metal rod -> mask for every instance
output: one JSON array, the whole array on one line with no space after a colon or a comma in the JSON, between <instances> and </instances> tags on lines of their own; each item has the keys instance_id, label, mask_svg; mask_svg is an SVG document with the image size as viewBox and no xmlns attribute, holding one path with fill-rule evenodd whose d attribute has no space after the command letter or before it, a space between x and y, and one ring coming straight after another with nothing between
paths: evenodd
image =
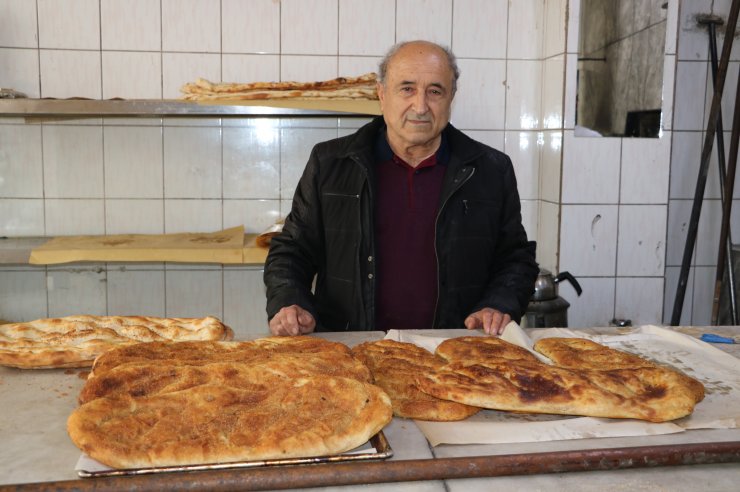
<instances>
[{"instance_id":1,"label":"metal rod","mask_svg":"<svg viewBox=\"0 0 740 492\"><path fill-rule=\"evenodd\" d=\"M726 257L728 277L728 286L730 306L731 324L738 325L736 290L734 264L734 254L732 246L732 233L730 229L725 242L726 246ZM723 204L726 196L724 193L726 165L725 158L723 120L722 111L720 106L717 117L717 150L720 191L720 196ZM713 84L716 84L717 60L716 27L716 22L707 22L708 29L712 78Z\"/></svg>"},{"instance_id":2,"label":"metal rod","mask_svg":"<svg viewBox=\"0 0 740 492\"><path fill-rule=\"evenodd\" d=\"M726 28L722 52L718 68L717 79L714 85L714 90L702 153L699 172L697 180L693 204L676 293L671 320L671 325L675 326L679 325L681 316L691 261L698 231L698 226L706 183L710 158L716 131L717 115L721 105L721 98L724 87L730 55L734 38L733 34L736 29L740 0L733 0L731 5Z\"/></svg>"},{"instance_id":3,"label":"metal rod","mask_svg":"<svg viewBox=\"0 0 740 492\"><path fill-rule=\"evenodd\" d=\"M729 223L731 215L732 201L737 162L738 147L740 140L740 77L737 84L730 148L729 160L725 182L722 212L722 221L719 246L712 314L712 325L718 325L719 302L724 272L724 267L726 256L726 250L725 246L728 239Z\"/></svg>"},{"instance_id":4,"label":"metal rod","mask_svg":"<svg viewBox=\"0 0 740 492\"><path fill-rule=\"evenodd\" d=\"M740 462L740 441L612 448L485 456L376 462L306 465L243 470L212 471L88 479L0 486L0 491L54 490L59 491L119 490L138 491L144 490L175 491L185 490L232 491L279 490L284 489L432 480L457 479L587 471L602 471L622 469Z\"/></svg>"}]
</instances>

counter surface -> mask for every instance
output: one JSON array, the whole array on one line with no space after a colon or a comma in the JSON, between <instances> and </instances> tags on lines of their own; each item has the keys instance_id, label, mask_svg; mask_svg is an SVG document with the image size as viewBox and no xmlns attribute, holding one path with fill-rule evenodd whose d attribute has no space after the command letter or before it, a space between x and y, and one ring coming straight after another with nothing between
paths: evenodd
<instances>
[{"instance_id":1,"label":"counter surface","mask_svg":"<svg viewBox=\"0 0 740 492\"><path fill-rule=\"evenodd\" d=\"M22 370L0 367L0 479L0 484L35 483L78 479L74 468L80 453L66 434L65 420L75 407L77 395L83 385L87 370ZM609 491L640 490L735 491L740 480L740 463L728 463L600 471L408 482L325 488L331 490L374 492L378 491L481 492L496 489L566 491L594 490ZM432 448L412 420L395 418L383 431L395 453L390 462L421 459L482 456L573 450L711 442L740 441L740 429L694 430L683 433L648 437L593 439L498 445L443 445ZM351 346L364 341L382 338L383 332L321 333L324 338L339 341ZM740 336L740 327L688 327L678 329L695 337L706 332ZM740 358L740 345L716 344L720 348ZM466 330L457 330L456 336L467 334ZM183 484L188 479L183 474Z\"/></svg>"}]
</instances>

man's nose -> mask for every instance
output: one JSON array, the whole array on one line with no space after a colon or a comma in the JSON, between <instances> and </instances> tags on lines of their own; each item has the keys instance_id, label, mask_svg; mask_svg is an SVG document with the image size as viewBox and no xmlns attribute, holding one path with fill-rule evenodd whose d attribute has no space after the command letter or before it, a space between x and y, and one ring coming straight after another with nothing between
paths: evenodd
<instances>
[{"instance_id":1,"label":"man's nose","mask_svg":"<svg viewBox=\"0 0 740 492\"><path fill-rule=\"evenodd\" d=\"M425 91L420 91L415 95L414 102L414 111L418 114L425 114L429 108L427 99L427 95Z\"/></svg>"}]
</instances>

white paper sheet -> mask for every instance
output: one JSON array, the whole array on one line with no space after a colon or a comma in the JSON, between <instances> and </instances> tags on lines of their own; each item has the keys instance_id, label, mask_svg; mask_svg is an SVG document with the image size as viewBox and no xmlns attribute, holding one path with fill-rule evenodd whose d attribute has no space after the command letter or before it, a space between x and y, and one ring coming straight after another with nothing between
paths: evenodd
<instances>
[{"instance_id":1,"label":"white paper sheet","mask_svg":"<svg viewBox=\"0 0 740 492\"><path fill-rule=\"evenodd\" d=\"M587 338L613 348L637 354L659 363L671 366L701 381L706 387L706 398L697 405L692 415L672 422L654 423L630 419L609 419L586 417L570 417L547 415L523 414L485 410L463 421L457 422L437 422L415 421L433 447L440 444L492 444L606 437L618 437L678 433L691 429L740 427L740 360L702 341L672 330L652 325L637 327L628 333L616 335L589 335L580 331L558 328L533 332L532 339L515 323L510 323L501 337L505 340L530 349L538 339L549 337L578 337ZM444 339L456 336L477 335L486 336L477 331L445 330L416 333L391 330L386 337L419 345L433 352Z\"/></svg>"}]
</instances>

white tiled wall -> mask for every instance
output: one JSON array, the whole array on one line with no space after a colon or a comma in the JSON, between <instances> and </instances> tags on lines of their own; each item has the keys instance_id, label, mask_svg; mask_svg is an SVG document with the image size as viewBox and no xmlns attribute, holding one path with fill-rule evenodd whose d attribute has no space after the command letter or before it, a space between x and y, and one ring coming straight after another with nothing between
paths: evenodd
<instances>
[{"instance_id":1,"label":"white tiled wall","mask_svg":"<svg viewBox=\"0 0 740 492\"><path fill-rule=\"evenodd\" d=\"M548 2L547 15L542 1L473 0L463 1L255 0L86 0L74 2L3 0L0 7L9 25L0 30L0 82L34 97L177 98L181 84L202 77L218 81L320 79L375 70L379 57L396 41L423 37L453 46L463 71L453 122L479 139L512 153L521 183L524 221L534 239L538 230L542 100L545 94L558 94L558 80L541 91L543 27L546 15L564 21L564 2ZM312 144L350 132L365 120L241 120L153 118L149 119L96 119L30 124L7 119L0 124L0 232L7 236L205 231L241 224L254 233L263 229L286 211ZM5 266L0 277L0 318L17 320L75 313L133 313L181 316L213 314L236 326L237 333L265 332L264 299L260 268L193 265L100 264L49 268ZM551 23L549 48L565 35Z\"/></svg>"},{"instance_id":2,"label":"white tiled wall","mask_svg":"<svg viewBox=\"0 0 740 492\"><path fill-rule=\"evenodd\" d=\"M224 81L318 79L375 71L378 59L393 42L421 37L451 45L463 71L453 111L453 123L473 136L511 154L520 186L524 221L531 237L538 240L538 259L544 268L572 271L585 290L580 298L565 284L560 291L571 303L571 326L606 324L613 316L660 323L671 288L683 221L676 215L690 198L693 177L677 172L678 162L690 170L704 123L707 72L705 41L690 24L692 12L726 8L726 1L670 2L667 32L679 32L679 41L668 35L664 73L664 134L659 140L589 139L573 136L579 0L167 0L84 0L63 3L54 1L0 0L0 12L12 22L0 29L0 85L13 87L33 97L179 97L179 86L198 77ZM287 211L293 191L313 143L350 132L366 119L255 120L170 118L85 120L31 124L5 118L0 125L0 233L7 236L142 232L210 231L240 223L256 232ZM261 268L120 264L48 268L5 266L0 273L0 318L23 319L75 312L221 316L241 334L266 332ZM701 275L692 275L690 316L700 312L701 296L693 278L711 278L711 241L699 244ZM717 223L709 217L702 226L710 238ZM735 84L738 62L733 63L727 84ZM28 294L19 303L16 292Z\"/></svg>"},{"instance_id":3,"label":"white tiled wall","mask_svg":"<svg viewBox=\"0 0 740 492\"><path fill-rule=\"evenodd\" d=\"M565 125L562 168L562 207L559 270L571 272L582 283L584 294L579 298L573 289L561 288L561 294L570 302L569 321L572 327L605 326L614 318L631 320L635 324L662 323L667 251L670 247L669 196L671 146L675 129L686 123L680 115L694 116L694 111L703 112L703 96L691 100L699 99L697 109L687 108L682 101L687 100L676 88L676 106L673 110L674 78L696 79L691 70L674 70L676 54L675 38L678 31L679 0L667 2L668 13L663 88L663 133L658 139L600 138L576 136L573 131L576 84L577 34L580 5L579 0L570 0L565 87Z\"/></svg>"}]
</instances>

